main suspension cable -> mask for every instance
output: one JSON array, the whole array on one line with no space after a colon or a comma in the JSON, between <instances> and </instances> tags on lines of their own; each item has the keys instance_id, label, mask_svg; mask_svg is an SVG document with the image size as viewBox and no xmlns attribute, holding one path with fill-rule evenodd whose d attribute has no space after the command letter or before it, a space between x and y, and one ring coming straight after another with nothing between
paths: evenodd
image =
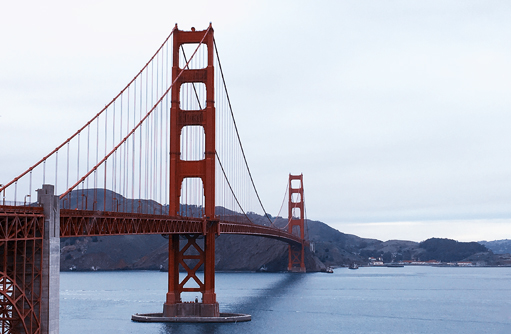
<instances>
[{"instance_id":1,"label":"main suspension cable","mask_svg":"<svg viewBox=\"0 0 511 334\"><path fill-rule=\"evenodd\" d=\"M249 218L241 204L238 199L232 187L228 178L225 170L222 163L217 151L215 149L215 155L218 161L223 174L231 192L232 193L235 200L243 214L248 220L248 221L252 222L250 218ZM197 90L195 86L195 83L192 83L192 85L196 99L200 109L202 109L200 98L199 98ZM186 66L189 70L188 61L183 46L181 44L181 50L183 54L184 59L187 64Z\"/></svg>"},{"instance_id":2,"label":"main suspension cable","mask_svg":"<svg viewBox=\"0 0 511 334\"><path fill-rule=\"evenodd\" d=\"M24 176L29 173L42 163L45 163L47 159L57 152L79 134L107 110L130 86L141 74L149 65L166 44L177 28L177 25L171 32L158 49L155 53L141 70L137 74L106 106L91 119L82 127L60 145L24 172L14 179L8 183L0 187L0 192L7 188L12 184L15 183Z\"/></svg>"},{"instance_id":3,"label":"main suspension cable","mask_svg":"<svg viewBox=\"0 0 511 334\"><path fill-rule=\"evenodd\" d=\"M232 107L225 80L217 48L215 39L213 37L213 42L222 79L229 107L235 130L238 140L243 158L250 178L253 187L258 200L264 213L267 220L272 224L273 224L267 213L261 200L254 182L246 157L241 141L238 130L236 122L234 118Z\"/></svg>"},{"instance_id":4,"label":"main suspension cable","mask_svg":"<svg viewBox=\"0 0 511 334\"><path fill-rule=\"evenodd\" d=\"M135 126L124 138L119 144L115 147L100 161L84 176L70 188L60 196L61 199L65 197L69 193L80 183L88 177L92 173L96 171L119 147L126 142L129 138L144 122L152 113L164 99L171 89L181 76L184 71L182 70L156 103L146 114L143 118L142 116L140 120ZM210 29L209 27L199 45L203 42L208 33ZM188 64L195 55L198 49L198 47L192 55L190 60L187 62L186 67ZM139 187L139 192L141 191ZM141 175L138 176L141 177Z\"/></svg>"}]
</instances>

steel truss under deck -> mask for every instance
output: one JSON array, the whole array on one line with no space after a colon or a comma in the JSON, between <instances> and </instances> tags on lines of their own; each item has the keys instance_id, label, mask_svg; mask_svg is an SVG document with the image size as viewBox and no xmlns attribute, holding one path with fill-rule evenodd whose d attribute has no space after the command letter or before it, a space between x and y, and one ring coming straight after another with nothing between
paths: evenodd
<instances>
[{"instance_id":1,"label":"steel truss under deck","mask_svg":"<svg viewBox=\"0 0 511 334\"><path fill-rule=\"evenodd\" d=\"M204 235L207 231L207 222L219 222L219 233L232 234L254 235L267 237L276 239L297 245L301 245L302 241L299 236L275 228L249 223L233 222L222 220L208 220L196 218L177 217L145 214L108 212L60 209L60 237L96 236L145 234L191 234Z\"/></svg>"},{"instance_id":2,"label":"steel truss under deck","mask_svg":"<svg viewBox=\"0 0 511 334\"><path fill-rule=\"evenodd\" d=\"M0 325L1 333L40 333L42 278L43 250L44 218L43 209L32 207L16 207L0 206L0 259L1 263L0 272Z\"/></svg>"}]
</instances>

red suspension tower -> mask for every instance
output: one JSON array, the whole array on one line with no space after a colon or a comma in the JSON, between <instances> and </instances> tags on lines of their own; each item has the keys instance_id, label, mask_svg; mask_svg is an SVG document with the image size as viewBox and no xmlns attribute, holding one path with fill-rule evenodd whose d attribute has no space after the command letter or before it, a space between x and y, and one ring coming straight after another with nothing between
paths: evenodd
<instances>
[{"instance_id":1,"label":"red suspension tower","mask_svg":"<svg viewBox=\"0 0 511 334\"><path fill-rule=\"evenodd\" d=\"M300 237L302 241L301 246L293 246L289 245L289 259L288 270L294 272L305 272L306 270L304 261L305 255L304 256L305 243L304 220L304 207L303 174L297 175L293 175L289 174L289 194L288 217L289 221L288 228L288 232L296 235Z\"/></svg>"},{"instance_id":2,"label":"red suspension tower","mask_svg":"<svg viewBox=\"0 0 511 334\"><path fill-rule=\"evenodd\" d=\"M173 58L172 79L174 83L171 95L170 154L170 200L169 216L180 216L180 198L183 181L187 178L199 178L202 182L205 202L203 229L204 244L202 248L196 240L202 235L180 235L174 234L169 236L169 260L168 291L163 310L163 317L188 316L199 316L206 317L219 316L219 307L216 300L215 287L215 236L219 234L219 224L215 217L215 117L214 94L214 49L213 30L211 24L206 31L181 31L175 28L173 35ZM181 159L181 133L185 126L199 126L203 128L205 137L205 150L203 159L191 161ZM180 69L179 64L179 51L183 44L202 44L207 46L207 67L199 69ZM199 110L181 110L180 91L184 83L203 83L206 88L206 106ZM203 301L195 303L183 303L181 299L181 292L201 292ZM204 277L203 282L196 276L196 272L202 265L204 269ZM187 275L181 282L179 276L179 267L184 269ZM180 239L184 239L185 245L181 248ZM189 282L195 287L184 287Z\"/></svg>"}]
</instances>

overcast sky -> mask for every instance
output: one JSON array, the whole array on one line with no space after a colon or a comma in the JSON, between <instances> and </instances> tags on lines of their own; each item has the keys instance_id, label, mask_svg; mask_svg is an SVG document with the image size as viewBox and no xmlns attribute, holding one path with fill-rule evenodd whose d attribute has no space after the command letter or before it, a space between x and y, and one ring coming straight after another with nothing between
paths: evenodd
<instances>
[{"instance_id":1,"label":"overcast sky","mask_svg":"<svg viewBox=\"0 0 511 334\"><path fill-rule=\"evenodd\" d=\"M93 116L126 85L161 44L177 22L180 29L204 29L212 22L227 84L247 156L257 187L268 212L276 215L283 199L289 173L303 173L308 218L322 221L344 232L382 240L395 239L423 240L432 237L448 237L463 241L511 238L511 1L261 1L246 3L242 1L30 1L3 3L0 24L0 141L2 149L0 164L0 183L11 179L60 143Z\"/></svg>"}]
</instances>

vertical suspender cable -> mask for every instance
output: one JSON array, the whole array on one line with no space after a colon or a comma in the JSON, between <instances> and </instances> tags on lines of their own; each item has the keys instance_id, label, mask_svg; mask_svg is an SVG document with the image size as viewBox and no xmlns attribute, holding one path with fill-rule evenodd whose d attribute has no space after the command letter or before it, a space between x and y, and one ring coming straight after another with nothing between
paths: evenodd
<instances>
[{"instance_id":1,"label":"vertical suspender cable","mask_svg":"<svg viewBox=\"0 0 511 334\"><path fill-rule=\"evenodd\" d=\"M69 189L69 176L70 152L70 144L68 141L67 146L67 163L66 180L66 189ZM64 206L66 209L66 203L65 204L66 198L64 201ZM69 208L69 203L67 203L68 204L67 208ZM67 201L69 198L68 196Z\"/></svg>"},{"instance_id":2,"label":"vertical suspender cable","mask_svg":"<svg viewBox=\"0 0 511 334\"><path fill-rule=\"evenodd\" d=\"M90 123L87 127L87 166L86 164L87 170L89 170L89 166L90 148ZM86 188L89 189L89 178L87 178ZM88 210L88 207L85 208Z\"/></svg>"},{"instance_id":3,"label":"vertical suspender cable","mask_svg":"<svg viewBox=\"0 0 511 334\"><path fill-rule=\"evenodd\" d=\"M29 193L28 191L29 196L27 196L31 198L32 186L32 171L30 171L29 180Z\"/></svg>"},{"instance_id":4,"label":"vertical suspender cable","mask_svg":"<svg viewBox=\"0 0 511 334\"><path fill-rule=\"evenodd\" d=\"M119 155L119 191L121 192L122 196L122 212L125 212L125 197L126 195L124 185L124 178L125 164L126 162L124 154L125 151L127 146L125 142L120 150ZM120 114L119 139L121 142L123 135L123 100L123 96L121 94Z\"/></svg>"},{"instance_id":5,"label":"vertical suspender cable","mask_svg":"<svg viewBox=\"0 0 511 334\"><path fill-rule=\"evenodd\" d=\"M251 183L254 189L255 193L262 208L266 218L271 222L261 200L254 183L244 152L241 142L232 110L232 106L230 102L230 99L228 94L221 64L218 54L218 52L215 40L213 40L213 43L217 57L218 63L223 84L229 109L231 112L234 127L240 146L241 151L250 179Z\"/></svg>"},{"instance_id":6,"label":"vertical suspender cable","mask_svg":"<svg viewBox=\"0 0 511 334\"><path fill-rule=\"evenodd\" d=\"M58 155L59 151L56 151L55 159L56 163L55 168L55 193L59 194L58 187L58 169ZM44 182L43 183L44 185Z\"/></svg>"},{"instance_id":7,"label":"vertical suspender cable","mask_svg":"<svg viewBox=\"0 0 511 334\"><path fill-rule=\"evenodd\" d=\"M79 133L77 137L77 180L76 178L77 182L80 178L79 168L80 164L80 141L81 133ZM76 208L78 208L78 194L77 192Z\"/></svg>"},{"instance_id":8,"label":"vertical suspender cable","mask_svg":"<svg viewBox=\"0 0 511 334\"><path fill-rule=\"evenodd\" d=\"M112 176L111 174L112 182L112 208L111 210L115 212L117 211L117 207L115 201L115 195L116 191L115 182L116 175L115 171L116 167L116 163L117 151L115 151L113 157L112 164ZM113 105L112 126L112 147L115 147L115 102Z\"/></svg>"},{"instance_id":9,"label":"vertical suspender cable","mask_svg":"<svg viewBox=\"0 0 511 334\"><path fill-rule=\"evenodd\" d=\"M165 180L164 184L165 190L165 204L169 203L168 193L169 189L168 179L169 171L168 164L169 154L169 150L168 146L169 142L169 118L170 110L168 106L168 93L165 99L165 116L166 114L165 123L166 125L165 136ZM169 70L168 61L169 56L168 47L167 43L166 52L166 60L165 58L166 63L165 82L165 86L168 87L168 74Z\"/></svg>"},{"instance_id":10,"label":"vertical suspender cable","mask_svg":"<svg viewBox=\"0 0 511 334\"><path fill-rule=\"evenodd\" d=\"M97 195L98 183L97 178L98 174L96 168L94 171L94 191L93 206L93 210L94 210L98 209L97 204L97 199L98 201ZM98 118L98 121L96 125L96 135L97 133L96 140L96 164L94 165L97 165L99 160L99 131L100 123Z\"/></svg>"},{"instance_id":11,"label":"vertical suspender cable","mask_svg":"<svg viewBox=\"0 0 511 334\"><path fill-rule=\"evenodd\" d=\"M106 212L106 205L107 199L106 194L107 174L107 163L105 160L104 173L103 193L103 207ZM109 109L105 110L105 128L104 143L105 143L104 147L105 149L104 153L106 156L107 152L107 136L108 116L108 110Z\"/></svg>"},{"instance_id":12,"label":"vertical suspender cable","mask_svg":"<svg viewBox=\"0 0 511 334\"><path fill-rule=\"evenodd\" d=\"M142 158L140 155L139 164L139 179L138 190L139 188L138 203L137 212L141 213L140 212L141 195L142 171ZM141 118L142 110L142 87L143 83L141 81L140 86L140 105L139 112ZM141 125L140 129L140 133L139 154L142 155L142 136L143 128Z\"/></svg>"}]
</instances>

